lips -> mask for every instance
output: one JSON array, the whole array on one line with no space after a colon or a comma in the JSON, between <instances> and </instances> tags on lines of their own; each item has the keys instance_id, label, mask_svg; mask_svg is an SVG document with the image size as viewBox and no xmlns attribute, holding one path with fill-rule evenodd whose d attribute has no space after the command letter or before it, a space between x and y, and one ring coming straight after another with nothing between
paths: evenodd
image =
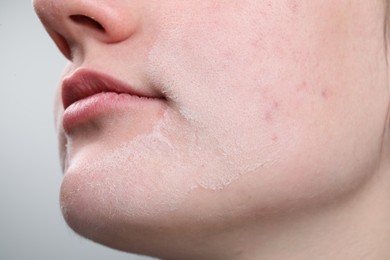
<instances>
[{"instance_id":1,"label":"lips","mask_svg":"<svg viewBox=\"0 0 390 260\"><path fill-rule=\"evenodd\" d=\"M102 93L107 93L128 94L128 95L146 98L163 98L163 97L149 91L149 93L146 91L140 91L135 89L129 85L123 82L108 75L92 71L85 69L80 69L68 77L63 80L62 89L62 99L63 105L65 110L71 105L75 103L80 100L85 99L97 94Z\"/></svg>"},{"instance_id":2,"label":"lips","mask_svg":"<svg viewBox=\"0 0 390 260\"><path fill-rule=\"evenodd\" d=\"M63 118L63 125L65 132L69 133L81 123L84 123L101 118L108 115L111 117L125 113L128 115L132 115L133 119L137 121L144 120L147 112L159 107L165 99L153 89L144 88L135 88L118 79L114 78L109 75L89 70L83 68L76 70L73 74L68 77L64 78L62 86L62 101L64 109Z\"/></svg>"}]
</instances>

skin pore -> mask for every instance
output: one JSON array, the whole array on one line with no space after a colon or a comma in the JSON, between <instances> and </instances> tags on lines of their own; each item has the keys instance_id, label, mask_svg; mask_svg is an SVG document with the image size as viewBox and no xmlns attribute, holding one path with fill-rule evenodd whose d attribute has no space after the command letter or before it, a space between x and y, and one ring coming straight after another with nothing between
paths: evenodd
<instances>
[{"instance_id":1,"label":"skin pore","mask_svg":"<svg viewBox=\"0 0 390 260\"><path fill-rule=\"evenodd\" d=\"M61 96L64 88L59 85L56 106L57 122L65 177L61 189L61 209L70 227L83 236L116 249L168 259L263 259L267 260L324 259L358 259L381 260L390 258L389 159L390 151L388 121L389 91L386 31L386 3L382 0L277 1L261 0L147 1L107 0L34 0L34 7L50 35L70 62L62 77L68 79L80 71L91 70L110 75L153 97L139 105L108 111L68 127L64 127L63 119L69 109L64 111Z\"/></svg>"}]
</instances>

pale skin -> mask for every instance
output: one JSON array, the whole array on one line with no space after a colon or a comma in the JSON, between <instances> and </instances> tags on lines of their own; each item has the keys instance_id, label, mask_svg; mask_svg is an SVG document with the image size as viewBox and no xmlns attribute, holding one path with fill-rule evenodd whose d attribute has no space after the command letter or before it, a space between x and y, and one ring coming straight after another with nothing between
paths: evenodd
<instances>
[{"instance_id":1,"label":"pale skin","mask_svg":"<svg viewBox=\"0 0 390 260\"><path fill-rule=\"evenodd\" d=\"M242 259L291 260L302 259L379 260L390 259L390 143L388 113L390 101L386 25L386 2L382 0L277 0L210 0L194 1L172 0L161 1L153 0L34 0L34 6L44 25L69 62L63 77L69 77L82 68L109 74L154 97L148 105L101 114L63 129L63 109L60 86L55 110L65 177L61 188L61 205L66 221L78 233L97 242L120 250L168 259Z\"/></svg>"}]
</instances>

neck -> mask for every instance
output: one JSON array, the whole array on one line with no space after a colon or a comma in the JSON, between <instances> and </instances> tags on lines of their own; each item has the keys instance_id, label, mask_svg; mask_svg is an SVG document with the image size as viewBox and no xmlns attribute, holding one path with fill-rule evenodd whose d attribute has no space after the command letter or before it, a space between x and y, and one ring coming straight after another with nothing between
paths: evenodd
<instances>
[{"instance_id":1,"label":"neck","mask_svg":"<svg viewBox=\"0 0 390 260\"><path fill-rule=\"evenodd\" d=\"M230 259L295 260L317 259L350 260L362 259L367 260L377 260L390 259L390 250L388 246L390 239L390 203L388 203L390 196L385 172L375 175L356 191L347 197L324 206L308 210L304 212L295 212L281 218L274 218L263 221L255 227L244 228L237 231L233 234L221 234L210 243L210 249L205 251L213 252L207 256L200 256L196 259Z\"/></svg>"}]
</instances>

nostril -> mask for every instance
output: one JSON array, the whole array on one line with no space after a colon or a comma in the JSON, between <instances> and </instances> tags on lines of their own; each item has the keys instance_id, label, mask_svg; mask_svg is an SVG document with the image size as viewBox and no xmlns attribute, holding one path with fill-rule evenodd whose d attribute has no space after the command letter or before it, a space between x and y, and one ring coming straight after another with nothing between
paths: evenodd
<instances>
[{"instance_id":1,"label":"nostril","mask_svg":"<svg viewBox=\"0 0 390 260\"><path fill-rule=\"evenodd\" d=\"M49 35L50 35L57 46L61 52L66 58L70 60L72 59L72 55L71 48L68 41L63 36L56 32L48 30Z\"/></svg>"},{"instance_id":2,"label":"nostril","mask_svg":"<svg viewBox=\"0 0 390 260\"><path fill-rule=\"evenodd\" d=\"M71 19L75 22L79 24L87 26L92 28L97 29L104 32L105 30L105 29L101 24L91 17L90 17L83 15L71 15L70 18Z\"/></svg>"}]
</instances>

